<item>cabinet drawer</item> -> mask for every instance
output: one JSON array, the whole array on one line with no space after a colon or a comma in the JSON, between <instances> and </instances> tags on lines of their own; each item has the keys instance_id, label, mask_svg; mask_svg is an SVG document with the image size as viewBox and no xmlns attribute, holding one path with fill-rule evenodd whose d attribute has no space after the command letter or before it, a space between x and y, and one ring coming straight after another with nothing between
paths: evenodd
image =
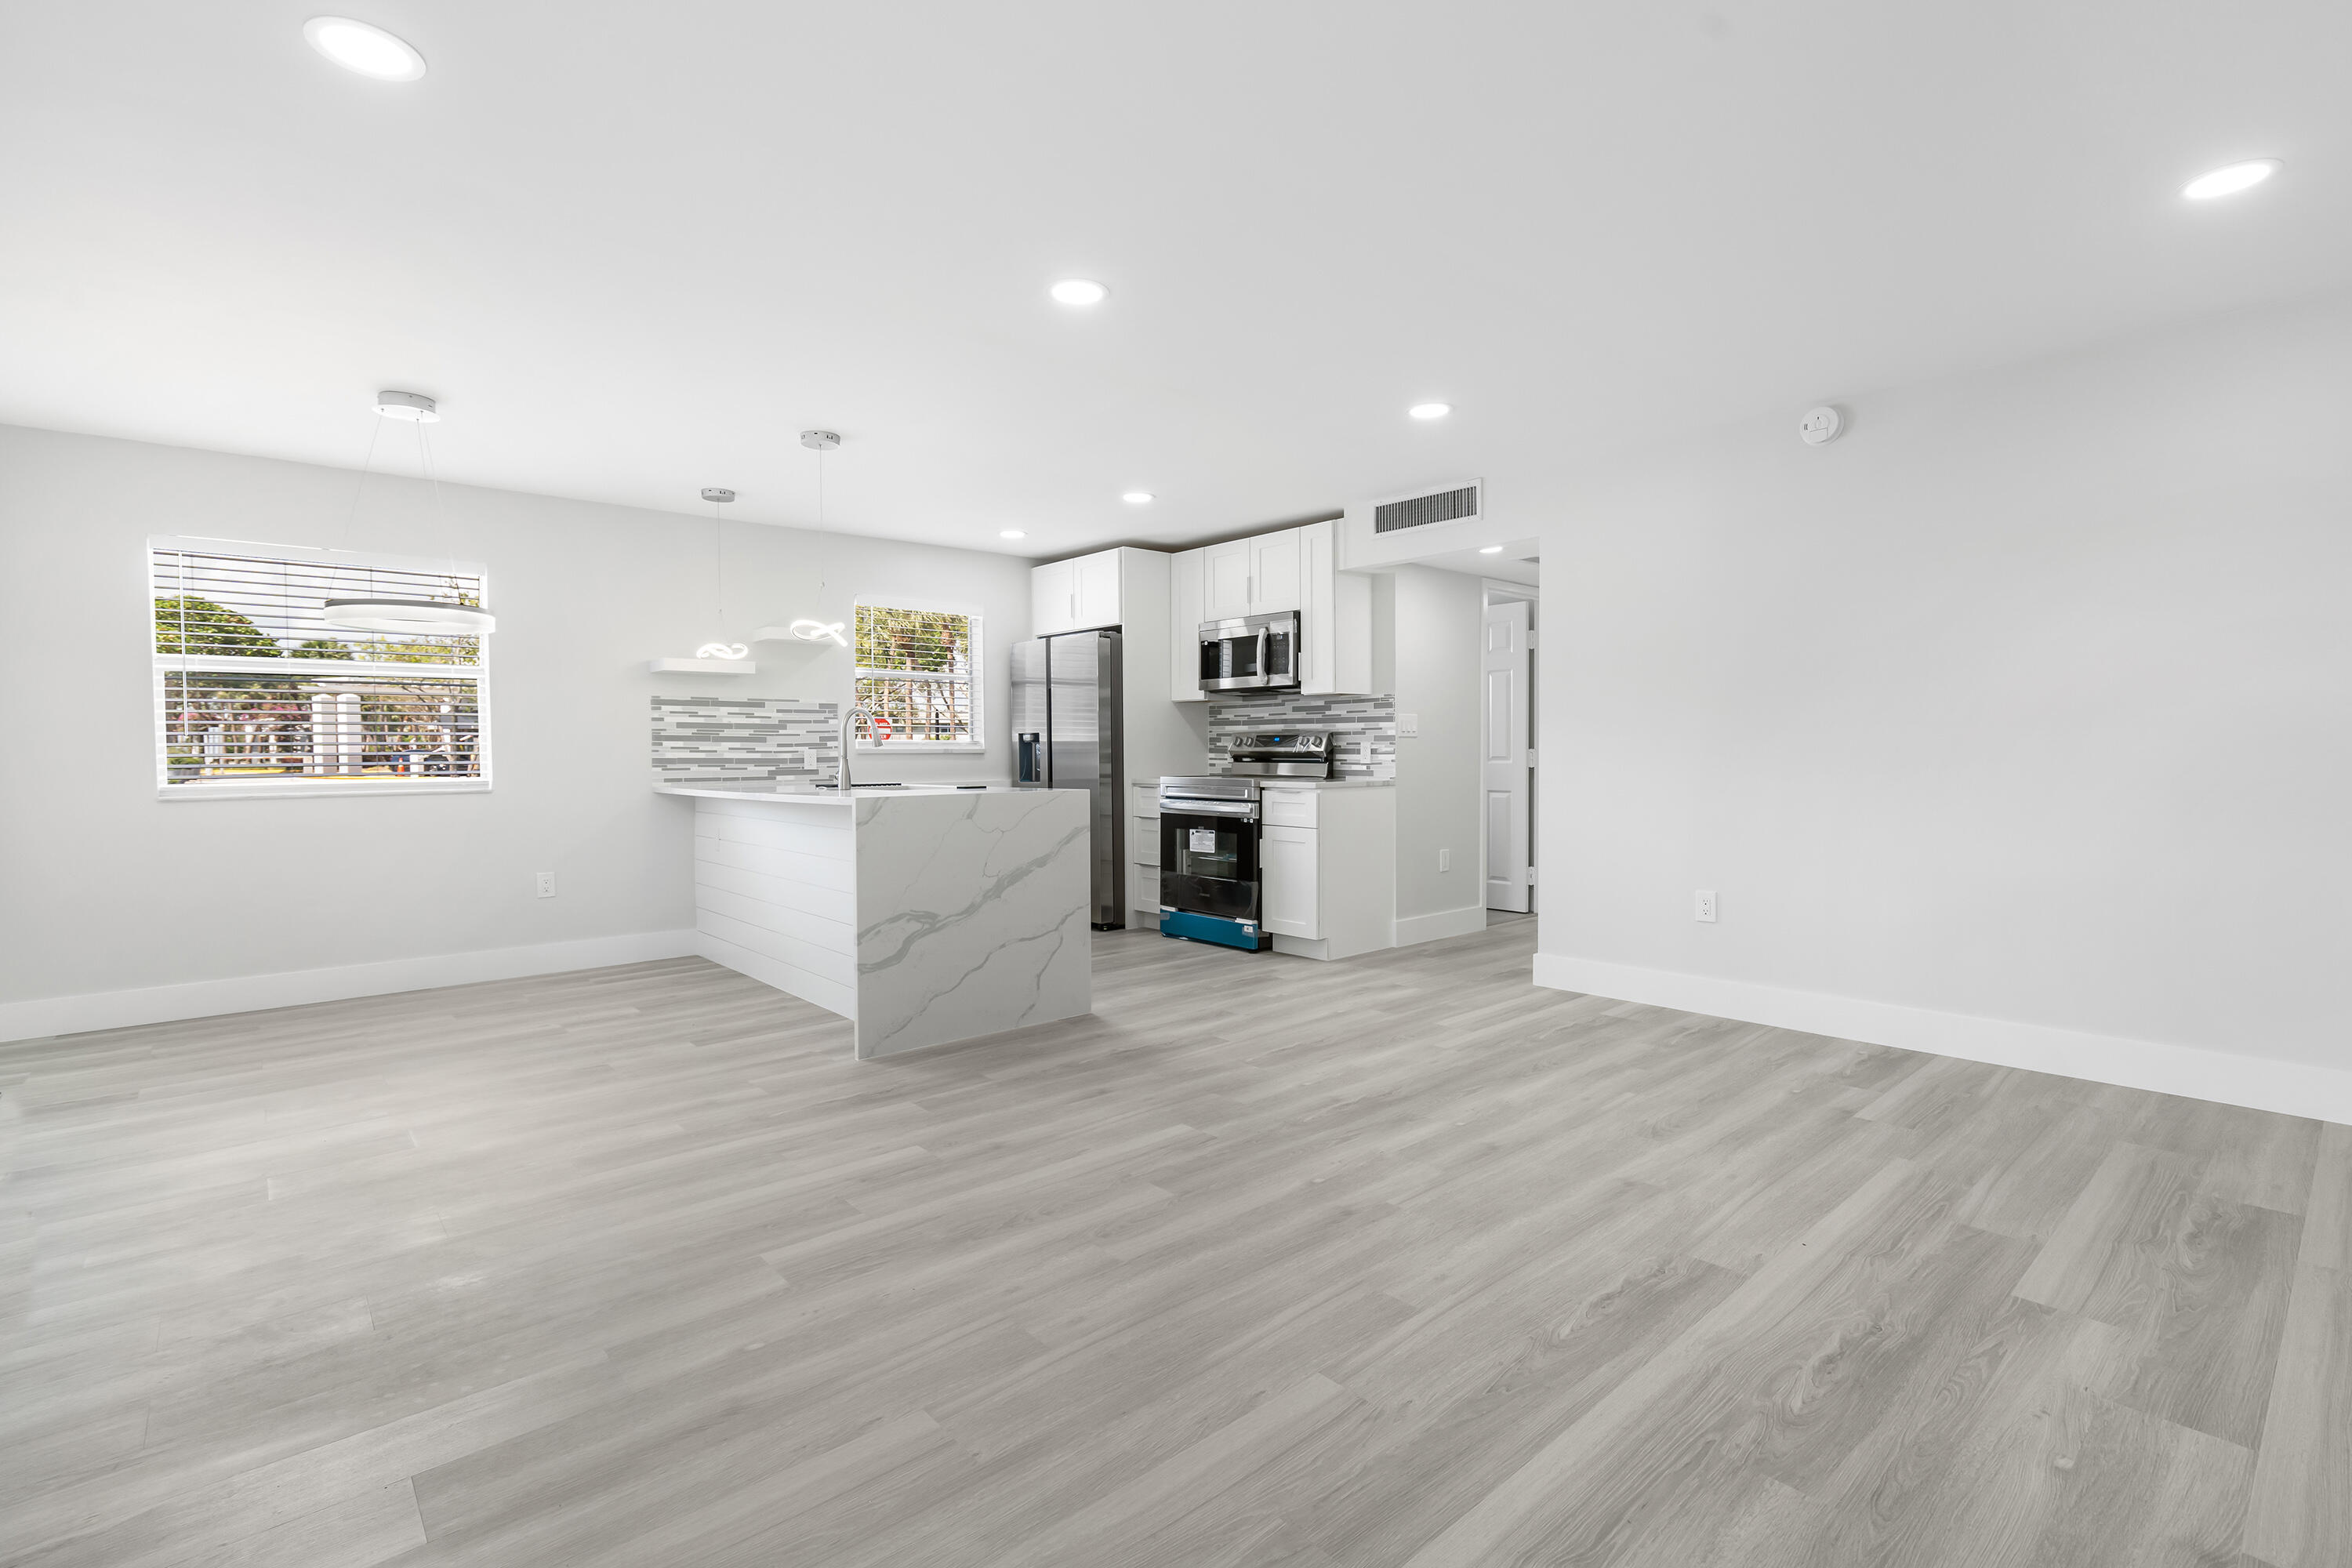
<instances>
[{"instance_id":1,"label":"cabinet drawer","mask_svg":"<svg viewBox=\"0 0 2352 1568\"><path fill-rule=\"evenodd\" d=\"M1270 826L1313 828L1318 825L1318 795L1314 790L1261 788L1261 805L1263 821Z\"/></svg>"},{"instance_id":2,"label":"cabinet drawer","mask_svg":"<svg viewBox=\"0 0 2352 1568\"><path fill-rule=\"evenodd\" d=\"M1150 784L1134 784L1130 785L1134 815L1139 818L1158 819L1160 810L1157 781Z\"/></svg>"},{"instance_id":3,"label":"cabinet drawer","mask_svg":"<svg viewBox=\"0 0 2352 1568\"><path fill-rule=\"evenodd\" d=\"M1134 863L1139 866L1157 867L1160 863L1160 823L1157 817L1148 818L1137 817L1135 821L1130 840Z\"/></svg>"}]
</instances>

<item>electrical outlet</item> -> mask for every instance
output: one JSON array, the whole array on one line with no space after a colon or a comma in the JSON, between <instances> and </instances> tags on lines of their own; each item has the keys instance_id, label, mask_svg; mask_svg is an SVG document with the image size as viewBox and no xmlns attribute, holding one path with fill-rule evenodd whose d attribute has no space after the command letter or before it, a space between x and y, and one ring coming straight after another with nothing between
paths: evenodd
<instances>
[{"instance_id":1,"label":"electrical outlet","mask_svg":"<svg viewBox=\"0 0 2352 1568\"><path fill-rule=\"evenodd\" d=\"M1439 868L1441 872L1450 871L1452 867L1452 852L1450 848L1441 848L1439 852Z\"/></svg>"},{"instance_id":2,"label":"electrical outlet","mask_svg":"<svg viewBox=\"0 0 2352 1568\"><path fill-rule=\"evenodd\" d=\"M535 874L535 885L536 896L541 898L551 898L556 896L555 874L551 871L540 871Z\"/></svg>"},{"instance_id":3,"label":"electrical outlet","mask_svg":"<svg viewBox=\"0 0 2352 1568\"><path fill-rule=\"evenodd\" d=\"M1717 919L1717 895L1715 889L1698 889L1694 892L1694 920L1703 922L1716 922Z\"/></svg>"}]
</instances>

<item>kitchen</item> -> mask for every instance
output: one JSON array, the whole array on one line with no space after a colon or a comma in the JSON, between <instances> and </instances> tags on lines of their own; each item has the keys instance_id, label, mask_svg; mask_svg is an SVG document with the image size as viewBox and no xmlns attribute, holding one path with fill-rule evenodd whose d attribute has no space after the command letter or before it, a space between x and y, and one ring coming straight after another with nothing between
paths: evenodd
<instances>
[{"instance_id":1,"label":"kitchen","mask_svg":"<svg viewBox=\"0 0 2352 1568\"><path fill-rule=\"evenodd\" d=\"M858 1022L857 1054L869 1057L989 1035L1085 1011L1080 931L1148 932L1250 952L1328 962L1484 929L1496 855L1529 866L1528 842L1486 843L1495 756L1477 726L1494 707L1477 663L1481 605L1504 574L1533 577L1533 549L1484 512L1475 481L1179 552L1120 546L1030 567L1028 631L1004 651L1012 778L933 782L887 776L923 742L831 703L768 700L776 732L747 731L716 777L708 753L730 715L679 711L677 699L655 698L661 726L698 725L684 747L656 736L658 791L695 798L698 952ZM894 821L923 841L979 811L1013 821L1022 796L1068 796L1085 844L1056 874L1068 886L1084 860L1083 921L1067 892L1048 910L1038 879L1021 883L1026 914L993 908L989 877L925 886L919 903L960 911L934 968L952 988L904 990L918 966L883 935L913 918L863 867L908 860L908 848L882 849ZM859 699L887 692L868 620L883 613L859 601ZM1002 954L971 950L975 932L1003 932ZM920 799L947 815L916 826ZM1532 752L1521 738L1521 799Z\"/></svg>"}]
</instances>

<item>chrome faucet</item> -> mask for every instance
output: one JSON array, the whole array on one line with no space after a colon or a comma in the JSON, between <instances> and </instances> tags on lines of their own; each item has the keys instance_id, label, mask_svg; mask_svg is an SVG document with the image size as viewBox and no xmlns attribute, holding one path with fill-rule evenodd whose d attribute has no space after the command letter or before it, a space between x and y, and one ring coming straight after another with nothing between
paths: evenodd
<instances>
[{"instance_id":1,"label":"chrome faucet","mask_svg":"<svg viewBox=\"0 0 2352 1568\"><path fill-rule=\"evenodd\" d=\"M860 721L879 739L878 726L873 715L862 707L852 706L844 712L839 724L838 736L839 763L836 787L845 792L853 789L851 763L856 724Z\"/></svg>"}]
</instances>

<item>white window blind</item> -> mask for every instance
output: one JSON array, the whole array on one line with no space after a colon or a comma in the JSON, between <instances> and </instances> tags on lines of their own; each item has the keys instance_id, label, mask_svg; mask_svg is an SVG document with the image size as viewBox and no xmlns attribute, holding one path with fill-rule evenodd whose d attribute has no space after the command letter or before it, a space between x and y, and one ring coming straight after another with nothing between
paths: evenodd
<instances>
[{"instance_id":1,"label":"white window blind","mask_svg":"<svg viewBox=\"0 0 2352 1568\"><path fill-rule=\"evenodd\" d=\"M480 568L219 541L154 540L149 552L159 790L167 797L304 794L411 793L486 788L488 781L485 638L460 635L423 637L331 628L322 618L326 599L371 595L488 606Z\"/></svg>"},{"instance_id":2,"label":"white window blind","mask_svg":"<svg viewBox=\"0 0 2352 1568\"><path fill-rule=\"evenodd\" d=\"M980 749L985 744L979 714L980 624L977 616L945 610L860 603L856 613L856 702L879 721L880 745Z\"/></svg>"}]
</instances>

